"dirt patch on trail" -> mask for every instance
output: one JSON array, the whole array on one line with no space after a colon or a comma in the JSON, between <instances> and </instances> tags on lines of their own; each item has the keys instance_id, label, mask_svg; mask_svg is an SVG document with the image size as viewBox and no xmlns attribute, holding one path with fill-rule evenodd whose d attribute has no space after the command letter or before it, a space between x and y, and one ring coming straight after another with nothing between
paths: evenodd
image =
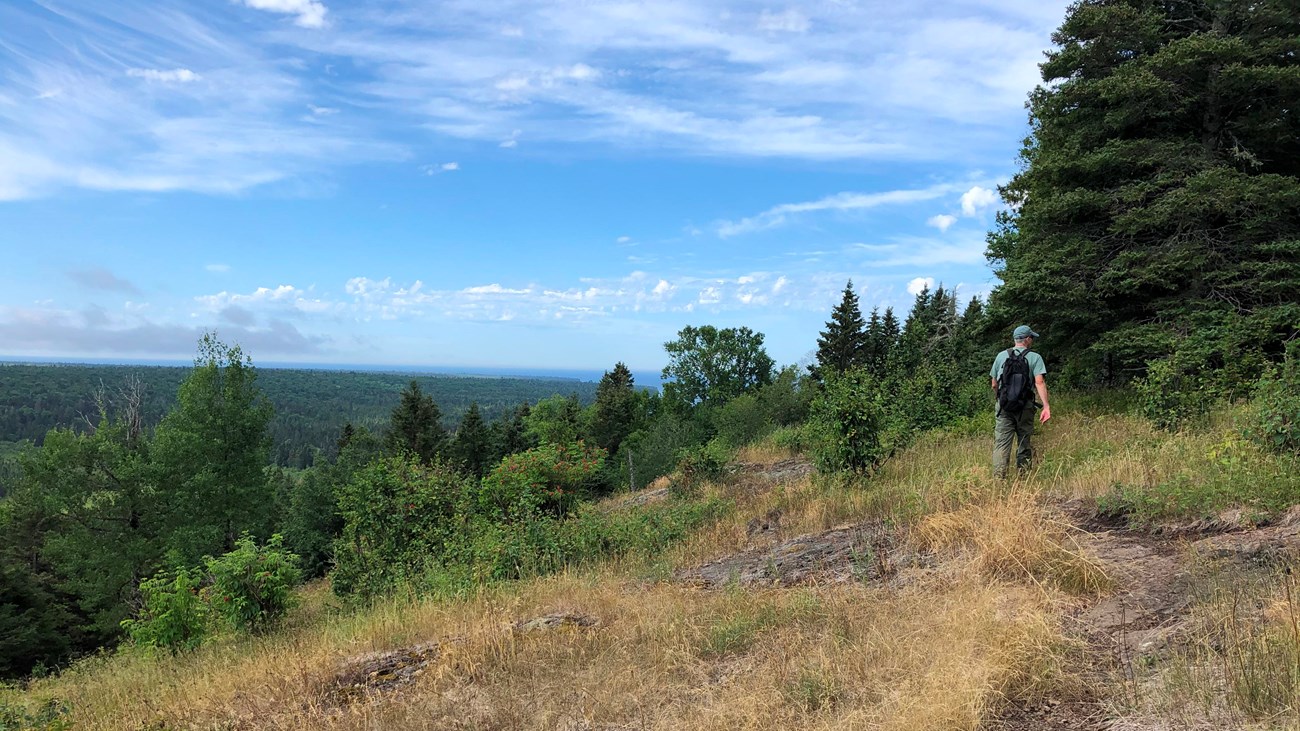
<instances>
[{"instance_id":1,"label":"dirt patch on trail","mask_svg":"<svg viewBox=\"0 0 1300 731\"><path fill-rule=\"evenodd\" d=\"M776 543L752 548L702 565L678 571L675 578L680 581L705 588L718 588L734 584L742 585L790 586L813 583L826 584L865 581L881 583L897 579L905 569L929 568L933 566L932 555L909 548L898 531L877 522L867 522L781 540L778 534Z\"/></svg>"}]
</instances>

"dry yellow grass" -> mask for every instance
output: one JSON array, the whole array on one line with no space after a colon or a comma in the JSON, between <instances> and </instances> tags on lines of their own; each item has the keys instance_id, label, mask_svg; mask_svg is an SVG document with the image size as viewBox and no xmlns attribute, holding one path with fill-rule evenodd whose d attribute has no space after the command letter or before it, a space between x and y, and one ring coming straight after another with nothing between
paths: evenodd
<instances>
[{"instance_id":1,"label":"dry yellow grass","mask_svg":"<svg viewBox=\"0 0 1300 731\"><path fill-rule=\"evenodd\" d=\"M1064 495L1076 487L1042 474L1010 487L987 476L989 436L945 434L928 436L889 463L864 485L813 476L772 490L745 475L703 491L735 501L736 511L662 556L625 559L603 567L484 591L477 597L445 604L400 598L356 614L331 610L325 590L318 586L292 626L271 637L220 642L178 658L126 654L91 660L58 677L35 682L24 697L32 703L55 696L70 702L79 729L315 729L446 728L505 729L608 728L827 729L979 729L1008 698L1032 697L1052 691L1060 681L1064 640L1056 619L1060 587L1085 592L1101 590L1106 579L1070 543L1068 533L1040 503L1040 489ZM645 579L650 561L658 573L743 549L748 520L781 509L783 531L790 536L872 518L910 525L954 567L971 561L976 571L942 571L899 591L844 585L748 592L711 592ZM442 642L446 652L414 685L376 704L340 707L325 700L339 667L348 657L428 641ZM1086 440L1102 439L1098 459L1123 459L1123 427L1088 435L1068 417L1050 425L1039 442L1045 450L1075 450ZM601 627L521 635L510 630L511 622L557 611L579 612L600 619ZM756 446L741 459L770 465L788 458L788 453Z\"/></svg>"},{"instance_id":2,"label":"dry yellow grass","mask_svg":"<svg viewBox=\"0 0 1300 731\"><path fill-rule=\"evenodd\" d=\"M1055 683L1058 632L1045 599L1033 590L967 581L895 594L858 587L826 587L767 593L709 592L662 584L643 589L602 576L570 575L535 581L515 594L495 593L457 604L393 603L361 616L263 641L207 649L180 659L117 658L87 664L57 680L36 683L32 695L57 694L72 703L79 728L460 729L562 728L574 720L638 728L767 729L780 728L973 729L1006 698L1042 695ZM433 639L448 649L414 686L376 703L337 708L324 700L342 657ZM510 629L511 622L560 610L598 617L600 627L520 634Z\"/></svg>"}]
</instances>

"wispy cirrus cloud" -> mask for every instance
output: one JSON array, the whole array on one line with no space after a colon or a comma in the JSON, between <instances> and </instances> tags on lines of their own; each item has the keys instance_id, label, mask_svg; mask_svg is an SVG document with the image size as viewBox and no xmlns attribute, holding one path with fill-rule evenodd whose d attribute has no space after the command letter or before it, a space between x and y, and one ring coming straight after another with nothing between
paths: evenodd
<instances>
[{"instance_id":1,"label":"wispy cirrus cloud","mask_svg":"<svg viewBox=\"0 0 1300 731\"><path fill-rule=\"evenodd\" d=\"M885 206L910 204L937 199L965 187L959 184L940 184L925 188L872 192L844 192L811 201L780 204L753 216L733 221L721 221L716 226L717 234L723 238L769 229L784 225L792 218L801 214L830 211L835 212L861 211Z\"/></svg>"}]
</instances>

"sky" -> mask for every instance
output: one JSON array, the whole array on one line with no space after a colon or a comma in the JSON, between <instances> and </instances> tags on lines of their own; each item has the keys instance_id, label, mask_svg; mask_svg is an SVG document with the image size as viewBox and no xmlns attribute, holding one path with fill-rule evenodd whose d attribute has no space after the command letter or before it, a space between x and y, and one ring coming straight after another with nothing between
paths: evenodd
<instances>
[{"instance_id":1,"label":"sky","mask_svg":"<svg viewBox=\"0 0 1300 731\"><path fill-rule=\"evenodd\" d=\"M240 344L257 361L312 364L607 369L617 362L656 371L667 361L662 345L686 325L753 328L779 364L806 363L848 279L864 306L905 310L921 285L957 287L963 299L986 295L996 282L983 257L984 243L1028 127L1025 105L1065 0L826 0L764 3L735 0L440 0L113 0L0 0L0 358L189 359L203 331Z\"/></svg>"}]
</instances>

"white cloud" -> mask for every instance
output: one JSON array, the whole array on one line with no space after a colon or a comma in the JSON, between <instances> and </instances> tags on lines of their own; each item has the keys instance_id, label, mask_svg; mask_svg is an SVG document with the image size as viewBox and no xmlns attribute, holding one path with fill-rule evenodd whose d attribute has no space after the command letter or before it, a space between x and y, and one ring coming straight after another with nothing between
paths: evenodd
<instances>
[{"instance_id":1,"label":"white cloud","mask_svg":"<svg viewBox=\"0 0 1300 731\"><path fill-rule=\"evenodd\" d=\"M940 214L931 217L926 221L926 225L936 228L942 232L945 232L958 220L956 216L945 214Z\"/></svg>"},{"instance_id":2,"label":"white cloud","mask_svg":"<svg viewBox=\"0 0 1300 731\"><path fill-rule=\"evenodd\" d=\"M296 15L295 23L301 27L312 28L322 28L325 24L326 6L316 0L242 0L243 4L250 8L283 14Z\"/></svg>"},{"instance_id":3,"label":"white cloud","mask_svg":"<svg viewBox=\"0 0 1300 731\"><path fill-rule=\"evenodd\" d=\"M202 77L188 69L181 68L170 70L147 69L141 68L131 68L126 71L128 76L164 83L188 83L197 81Z\"/></svg>"},{"instance_id":4,"label":"white cloud","mask_svg":"<svg viewBox=\"0 0 1300 731\"><path fill-rule=\"evenodd\" d=\"M671 294L676 288L666 280L660 279L651 292L652 295L657 298L663 298Z\"/></svg>"},{"instance_id":5,"label":"white cloud","mask_svg":"<svg viewBox=\"0 0 1300 731\"><path fill-rule=\"evenodd\" d=\"M764 10L759 17L758 28L763 31L776 32L806 33L809 29L811 24L808 18L797 10L793 9L788 9L779 13L774 13Z\"/></svg>"},{"instance_id":6,"label":"white cloud","mask_svg":"<svg viewBox=\"0 0 1300 731\"><path fill-rule=\"evenodd\" d=\"M942 184L923 189L899 190L870 193L844 192L813 201L777 205L754 216L734 221L722 221L717 224L717 234L723 238L777 227L786 223L790 216L812 212L831 211L857 211L889 205L901 205L930 200L940 197L957 189L951 184Z\"/></svg>"},{"instance_id":7,"label":"white cloud","mask_svg":"<svg viewBox=\"0 0 1300 731\"><path fill-rule=\"evenodd\" d=\"M918 277L913 279L908 283L907 288L908 294L915 296L925 289L934 289L935 281L933 277Z\"/></svg>"},{"instance_id":8,"label":"white cloud","mask_svg":"<svg viewBox=\"0 0 1300 731\"><path fill-rule=\"evenodd\" d=\"M500 34L507 37L523 37L524 33L523 29L517 26L509 26L509 25L501 28Z\"/></svg>"},{"instance_id":9,"label":"white cloud","mask_svg":"<svg viewBox=\"0 0 1300 731\"><path fill-rule=\"evenodd\" d=\"M974 186L961 196L961 207L964 216L973 216L984 209L997 204L998 196L995 191L979 186Z\"/></svg>"},{"instance_id":10,"label":"white cloud","mask_svg":"<svg viewBox=\"0 0 1300 731\"><path fill-rule=\"evenodd\" d=\"M774 283L772 289L772 294L778 294L784 290L789 284L789 280L782 274Z\"/></svg>"},{"instance_id":11,"label":"white cloud","mask_svg":"<svg viewBox=\"0 0 1300 731\"><path fill-rule=\"evenodd\" d=\"M460 170L460 163L453 161L444 163L425 165L420 168L423 173L427 176L435 175L446 172L454 172Z\"/></svg>"},{"instance_id":12,"label":"white cloud","mask_svg":"<svg viewBox=\"0 0 1300 731\"><path fill-rule=\"evenodd\" d=\"M621 244L626 244L632 241L631 237L624 235L625 236L620 236L616 238L616 243Z\"/></svg>"},{"instance_id":13,"label":"white cloud","mask_svg":"<svg viewBox=\"0 0 1300 731\"><path fill-rule=\"evenodd\" d=\"M709 286L703 289L699 292L698 303L704 305L721 303L722 298L720 290L716 287Z\"/></svg>"},{"instance_id":14,"label":"white cloud","mask_svg":"<svg viewBox=\"0 0 1300 731\"><path fill-rule=\"evenodd\" d=\"M316 116L331 116L339 113L340 110L337 108L317 106L313 104L309 104L308 107L312 114Z\"/></svg>"},{"instance_id":15,"label":"white cloud","mask_svg":"<svg viewBox=\"0 0 1300 731\"><path fill-rule=\"evenodd\" d=\"M473 294L477 295L486 294L507 294L518 295L529 294L533 291L527 288L523 289L516 289L506 288L496 282L488 285L474 286L466 288L460 291L466 294Z\"/></svg>"},{"instance_id":16,"label":"white cloud","mask_svg":"<svg viewBox=\"0 0 1300 731\"><path fill-rule=\"evenodd\" d=\"M207 271L214 273L226 273L231 270L231 266L223 263L211 263L204 266Z\"/></svg>"}]
</instances>

